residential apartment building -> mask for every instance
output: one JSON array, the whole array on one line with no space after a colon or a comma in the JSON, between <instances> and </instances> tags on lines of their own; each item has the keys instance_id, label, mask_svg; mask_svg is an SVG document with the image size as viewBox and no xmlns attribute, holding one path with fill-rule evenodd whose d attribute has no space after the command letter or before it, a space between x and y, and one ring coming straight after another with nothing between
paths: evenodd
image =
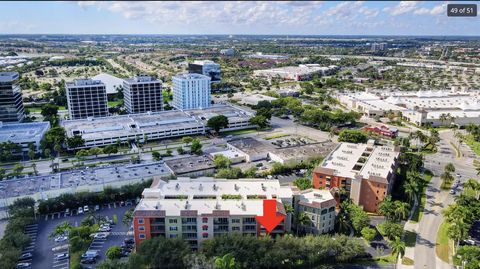
<instances>
[{"instance_id":1,"label":"residential apartment building","mask_svg":"<svg viewBox=\"0 0 480 269\"><path fill-rule=\"evenodd\" d=\"M358 205L362 206L365 211L372 212L376 212L380 203L381 203L386 195L390 194L395 175L399 153L399 149L393 146L375 146L372 140L365 144L340 143L324 160L314 171L312 182L314 188L319 189L328 189L335 193L335 198L339 203L338 189L344 189L352 200Z\"/></svg>"},{"instance_id":2,"label":"residential apartment building","mask_svg":"<svg viewBox=\"0 0 480 269\"><path fill-rule=\"evenodd\" d=\"M79 79L72 82L66 82L65 86L70 120L71 119L81 119L93 117L104 117L108 115L108 104L105 84L99 80L85 79Z\"/></svg>"},{"instance_id":3,"label":"residential apartment building","mask_svg":"<svg viewBox=\"0 0 480 269\"><path fill-rule=\"evenodd\" d=\"M396 128L390 127L383 125L379 126L367 126L363 128L364 130L380 135L392 138L394 138L398 136L398 129Z\"/></svg>"},{"instance_id":4,"label":"residential apartment building","mask_svg":"<svg viewBox=\"0 0 480 269\"><path fill-rule=\"evenodd\" d=\"M294 192L294 208L295 212L294 216L298 216L301 211L309 218L309 221L303 224L299 221L293 220L293 224L296 226L295 229L303 232L315 234L321 234L330 232L334 230L336 211L335 212L336 202L330 191L326 190L311 189L307 190Z\"/></svg>"},{"instance_id":5,"label":"residential apartment building","mask_svg":"<svg viewBox=\"0 0 480 269\"><path fill-rule=\"evenodd\" d=\"M132 78L128 78L124 80L123 85L124 103L128 113L132 114L149 112L154 112L163 110L162 82L155 78L148 76L136 76Z\"/></svg>"},{"instance_id":6,"label":"residential apartment building","mask_svg":"<svg viewBox=\"0 0 480 269\"><path fill-rule=\"evenodd\" d=\"M141 199L134 212L134 227L135 241L137 246L144 240L157 236L164 236L168 238L180 237L186 240L192 248L198 249L203 241L209 239L229 233L238 233L257 236L266 235L266 230L256 221L256 216L263 216L263 199L277 199L277 213L286 217L270 234L274 236L291 230L291 214L286 213L285 204L293 206L293 195L290 187L280 185L279 181L275 180L253 179L246 179L232 180L208 178L180 178L176 180L166 181L159 179L155 179L151 187L144 190Z\"/></svg>"},{"instance_id":7,"label":"residential apartment building","mask_svg":"<svg viewBox=\"0 0 480 269\"><path fill-rule=\"evenodd\" d=\"M198 60L191 63L189 63L188 67L189 73L193 73L200 74L211 77L211 82L219 82L221 79L221 69L220 65L212 61L207 60L199 61Z\"/></svg>"},{"instance_id":8,"label":"residential apartment building","mask_svg":"<svg viewBox=\"0 0 480 269\"><path fill-rule=\"evenodd\" d=\"M0 72L0 122L21 122L24 118L25 112L22 99L22 95L20 87L18 84L19 74L15 72Z\"/></svg>"},{"instance_id":9,"label":"residential apartment building","mask_svg":"<svg viewBox=\"0 0 480 269\"><path fill-rule=\"evenodd\" d=\"M192 73L187 74L180 74L172 77L173 87L173 107L182 110L189 109L206 108L210 107L211 103L211 83L210 85L211 77L200 74Z\"/></svg>"}]
</instances>

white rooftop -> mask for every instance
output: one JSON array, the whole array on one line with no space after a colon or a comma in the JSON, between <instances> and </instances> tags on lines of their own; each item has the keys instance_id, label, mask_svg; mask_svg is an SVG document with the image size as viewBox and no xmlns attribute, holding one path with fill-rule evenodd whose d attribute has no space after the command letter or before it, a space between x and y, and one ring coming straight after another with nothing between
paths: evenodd
<instances>
[{"instance_id":1,"label":"white rooftop","mask_svg":"<svg viewBox=\"0 0 480 269\"><path fill-rule=\"evenodd\" d=\"M394 173L392 167L395 163L395 160L399 154L393 146L376 146L369 144L340 143L324 160L321 165L322 168L332 169L337 176L348 178L353 178L357 175L360 175L364 178L369 178L370 176L374 176L387 179L390 173Z\"/></svg>"},{"instance_id":2,"label":"white rooftop","mask_svg":"<svg viewBox=\"0 0 480 269\"><path fill-rule=\"evenodd\" d=\"M121 87L123 83L123 79L119 78L109 74L103 73L101 73L91 78L93 79L102 81L105 85L107 94L113 94L117 93L115 86L116 87Z\"/></svg>"}]
</instances>

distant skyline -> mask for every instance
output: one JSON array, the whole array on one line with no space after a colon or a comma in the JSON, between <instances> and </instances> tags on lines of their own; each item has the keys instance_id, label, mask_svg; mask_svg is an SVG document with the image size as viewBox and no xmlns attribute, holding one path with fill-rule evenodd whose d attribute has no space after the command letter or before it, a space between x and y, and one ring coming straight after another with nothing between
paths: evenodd
<instances>
[{"instance_id":1,"label":"distant skyline","mask_svg":"<svg viewBox=\"0 0 480 269\"><path fill-rule=\"evenodd\" d=\"M107 2L95 1L73 2L0 2L0 34L202 34L303 35L417 35L480 36L480 17L470 18L450 18L446 16L446 6L449 1L400 1L392 2L388 1L326 2L321 1L303 2L288 1L278 2L247 2L243 1L229 2L198 1L188 2L173 1L167 2Z\"/></svg>"}]
</instances>

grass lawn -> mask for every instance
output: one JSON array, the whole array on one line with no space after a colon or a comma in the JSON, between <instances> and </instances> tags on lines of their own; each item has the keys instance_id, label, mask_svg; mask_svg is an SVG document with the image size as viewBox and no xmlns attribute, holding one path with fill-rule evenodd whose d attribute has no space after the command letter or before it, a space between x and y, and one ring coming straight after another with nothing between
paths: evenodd
<instances>
[{"instance_id":1,"label":"grass lawn","mask_svg":"<svg viewBox=\"0 0 480 269\"><path fill-rule=\"evenodd\" d=\"M225 136L228 135L238 135L249 134L258 132L258 130L256 129L245 129L243 130L237 130L224 132L220 133Z\"/></svg>"},{"instance_id":2,"label":"grass lawn","mask_svg":"<svg viewBox=\"0 0 480 269\"><path fill-rule=\"evenodd\" d=\"M425 206L426 202L426 196L425 194L427 185L431 180L433 176L433 174L431 171L427 170L424 174L425 184L423 184L421 190L421 194L420 203L412 217L411 223L416 223L418 222L422 219Z\"/></svg>"},{"instance_id":3,"label":"grass lawn","mask_svg":"<svg viewBox=\"0 0 480 269\"><path fill-rule=\"evenodd\" d=\"M402 264L405 265L414 265L414 261L411 259L407 257L403 257L402 260Z\"/></svg>"},{"instance_id":4,"label":"grass lawn","mask_svg":"<svg viewBox=\"0 0 480 269\"><path fill-rule=\"evenodd\" d=\"M450 241L447 234L447 230L449 226L447 222L443 222L440 226L437 235L436 250L435 248L436 254L442 261L449 263L449 259L453 251L451 247Z\"/></svg>"},{"instance_id":5,"label":"grass lawn","mask_svg":"<svg viewBox=\"0 0 480 269\"><path fill-rule=\"evenodd\" d=\"M480 156L480 142L478 142L474 140L472 135L469 135L465 136L465 143L474 151L477 156Z\"/></svg>"},{"instance_id":6,"label":"grass lawn","mask_svg":"<svg viewBox=\"0 0 480 269\"><path fill-rule=\"evenodd\" d=\"M275 139L287 136L289 136L289 134L278 134L274 135L265 137L265 140L268 140Z\"/></svg>"},{"instance_id":7,"label":"grass lawn","mask_svg":"<svg viewBox=\"0 0 480 269\"><path fill-rule=\"evenodd\" d=\"M122 103L122 102L121 100L117 100L115 101L108 101L108 107L114 107Z\"/></svg>"},{"instance_id":8,"label":"grass lawn","mask_svg":"<svg viewBox=\"0 0 480 269\"><path fill-rule=\"evenodd\" d=\"M394 256L392 255L387 255L383 256L378 256L371 259L379 265L383 265L396 263L396 260Z\"/></svg>"}]
</instances>

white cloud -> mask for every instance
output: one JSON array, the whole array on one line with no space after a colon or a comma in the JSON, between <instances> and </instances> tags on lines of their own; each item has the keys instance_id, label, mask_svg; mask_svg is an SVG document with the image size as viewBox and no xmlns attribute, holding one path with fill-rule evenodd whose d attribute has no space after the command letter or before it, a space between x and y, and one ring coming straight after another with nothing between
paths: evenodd
<instances>
[{"instance_id":1,"label":"white cloud","mask_svg":"<svg viewBox=\"0 0 480 269\"><path fill-rule=\"evenodd\" d=\"M416 9L419 2L417 1L400 1L396 6L392 7L387 7L382 10L393 16L401 15L402 14L409 13L415 10Z\"/></svg>"},{"instance_id":2,"label":"white cloud","mask_svg":"<svg viewBox=\"0 0 480 269\"><path fill-rule=\"evenodd\" d=\"M418 15L438 15L445 14L446 12L446 4L443 4L432 7L431 9L423 7L414 11L413 14Z\"/></svg>"}]
</instances>

